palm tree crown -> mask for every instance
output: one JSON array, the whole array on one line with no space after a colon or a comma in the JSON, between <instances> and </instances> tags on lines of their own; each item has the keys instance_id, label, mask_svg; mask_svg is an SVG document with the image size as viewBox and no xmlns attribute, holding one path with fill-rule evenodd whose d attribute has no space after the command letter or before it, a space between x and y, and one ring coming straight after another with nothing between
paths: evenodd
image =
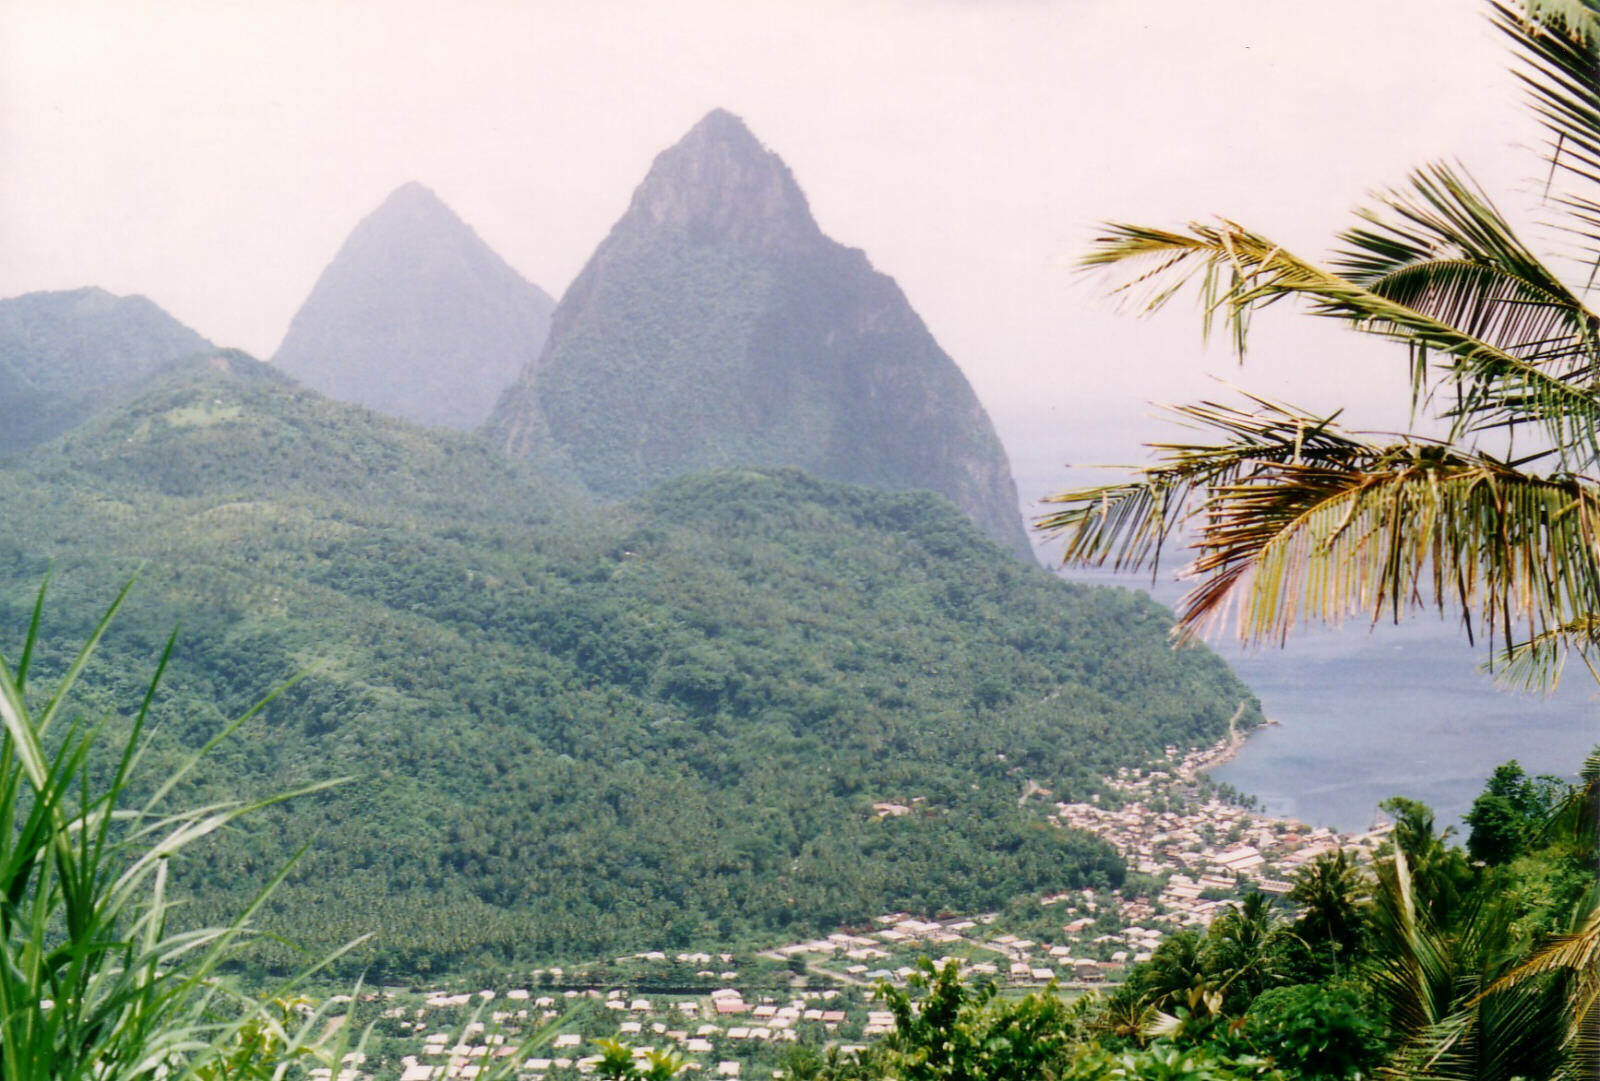
<instances>
[{"instance_id":1,"label":"palm tree crown","mask_svg":"<svg viewBox=\"0 0 1600 1081\"><path fill-rule=\"evenodd\" d=\"M1600 0L1491 2L1492 19L1514 44L1531 107L1548 134L1546 203L1579 256L1565 277L1521 239L1486 193L1457 166L1430 164L1360 213L1327 268L1299 257L1260 234L1226 219L1169 229L1112 223L1085 259L1086 267L1123 274L1116 290L1154 312L1191 285L1199 291L1207 334L1220 320L1242 357L1255 311L1284 299L1404 347L1414 413L1442 421L1444 437L1360 434L1326 417L1260 398L1179 407L1178 417L1211 438L1155 445L1156 460L1123 481L1059 494L1037 527L1064 536L1066 562L1154 568L1168 539L1184 535L1196 556L1186 572L1196 583L1179 608L1179 633L1203 631L1235 613L1242 638L1281 641L1301 619L1396 616L1419 606L1457 609L1469 634L1486 630L1505 670L1533 685L1550 685L1573 652L1590 665L1600 643L1600 318L1584 298L1600 277ZM1579 904L1571 929L1517 966L1509 961L1506 918L1497 908L1459 909L1453 860L1419 816L1380 869L1368 931L1381 946L1374 980L1405 1039L1400 1072L1407 1077L1595 1076L1600 1067L1600 886ZM1295 886L1319 932L1334 941L1353 932L1352 871L1328 863ZM1591 758L1571 811L1592 833L1600 758Z\"/></svg>"},{"instance_id":2,"label":"palm tree crown","mask_svg":"<svg viewBox=\"0 0 1600 1081\"><path fill-rule=\"evenodd\" d=\"M1327 417L1254 397L1237 406L1208 402L1178 408L1180 418L1216 435L1212 441L1156 445L1157 460L1126 481L1058 494L1038 528L1065 536L1068 562L1152 567L1168 538L1190 531L1195 586L1180 608L1180 630L1199 631L1236 612L1238 632L1248 640L1281 640L1300 619L1395 615L1418 605L1458 608L1470 634L1484 629L1524 680L1547 684L1572 648L1587 652L1600 638L1600 318L1570 283L1520 239L1492 201L1458 167L1428 165L1361 214L1326 269L1233 222L1192 223L1182 231L1112 224L1084 260L1088 267L1128 272L1117 288L1153 312L1191 284L1200 292L1207 332L1220 319L1242 356L1253 312L1281 300L1302 300L1313 313L1400 343L1406 352L1415 409L1446 424L1445 438L1359 435ZM1527 0L1522 8L1491 4L1497 25L1516 43L1534 109L1549 133L1550 201L1587 260L1580 277L1600 264L1600 0Z\"/></svg>"}]
</instances>

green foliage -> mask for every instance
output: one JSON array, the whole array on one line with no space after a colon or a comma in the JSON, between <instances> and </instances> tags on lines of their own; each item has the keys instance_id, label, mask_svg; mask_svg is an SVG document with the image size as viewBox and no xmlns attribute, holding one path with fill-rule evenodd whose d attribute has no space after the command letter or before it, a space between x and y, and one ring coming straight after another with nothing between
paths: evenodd
<instances>
[{"instance_id":1,"label":"green foliage","mask_svg":"<svg viewBox=\"0 0 1600 1081\"><path fill-rule=\"evenodd\" d=\"M615 1040L605 1039L598 1042L602 1055L594 1073L604 1081L669 1081L684 1068L684 1060L674 1052L653 1050L645 1054L642 1062L626 1044Z\"/></svg>"},{"instance_id":2,"label":"green foliage","mask_svg":"<svg viewBox=\"0 0 1600 1081\"><path fill-rule=\"evenodd\" d=\"M1357 992L1345 986L1297 985L1269 989L1255 998L1248 1011L1246 1032L1249 1040L1288 1074L1303 1081L1347 1081L1371 1075L1387 1056L1384 1024L1372 1014L1371 1004L1363 1001Z\"/></svg>"},{"instance_id":3,"label":"green foliage","mask_svg":"<svg viewBox=\"0 0 1600 1081\"><path fill-rule=\"evenodd\" d=\"M1393 829L1383 847L1386 853L1403 855L1411 877L1417 886L1414 896L1437 925L1444 926L1452 923L1471 891L1476 878L1462 849L1449 843L1456 830L1452 826L1436 832L1434 811L1426 805L1405 797L1392 797L1379 803L1380 809L1393 817Z\"/></svg>"},{"instance_id":4,"label":"green foliage","mask_svg":"<svg viewBox=\"0 0 1600 1081\"><path fill-rule=\"evenodd\" d=\"M1472 857L1491 865L1504 864L1535 845L1543 828L1567 794L1567 786L1555 777L1528 778L1517 761L1513 760L1496 768L1485 789L1475 800L1464 819L1470 831L1466 847Z\"/></svg>"},{"instance_id":5,"label":"green foliage","mask_svg":"<svg viewBox=\"0 0 1600 1081\"><path fill-rule=\"evenodd\" d=\"M1146 1048L1117 1052L1097 1048L1080 1058L1062 1077L1062 1081L1243 1081L1254 1077L1268 1081L1287 1081L1286 1077L1261 1058L1254 1056L1233 1056L1205 1045L1181 1047L1166 1043L1158 1043Z\"/></svg>"},{"instance_id":6,"label":"green foliage","mask_svg":"<svg viewBox=\"0 0 1600 1081\"><path fill-rule=\"evenodd\" d=\"M4 423L0 425L0 456L11 456L54 437L98 411L133 396L137 382L167 362L210 350L209 343L143 297L116 297L95 287L70 291L29 294L0 301L0 401L5 407Z\"/></svg>"},{"instance_id":7,"label":"green foliage","mask_svg":"<svg viewBox=\"0 0 1600 1081\"><path fill-rule=\"evenodd\" d=\"M1593 836L1594 793L1600 790L1600 756L1589 760L1579 789L1547 780L1532 787L1514 763L1496 770L1484 794L1528 798L1522 855L1494 867L1475 866L1437 830L1431 808L1400 797L1384 805L1396 819L1390 842L1370 868L1341 850L1319 856L1296 876L1288 899L1300 908L1290 925L1258 894L1220 914L1205 933L1187 928L1168 937L1092 1019L1107 1061L1158 1036L1177 1049L1260 1057L1295 1078L1401 1077L1451 1079L1563 1079L1591 1076L1596 1047L1590 1034L1600 1001L1596 941L1600 941Z\"/></svg>"},{"instance_id":8,"label":"green foliage","mask_svg":"<svg viewBox=\"0 0 1600 1081\"><path fill-rule=\"evenodd\" d=\"M11 1079L201 1078L210 1081L271 1077L291 1061L326 1058L328 1019L307 1002L283 997L305 971L258 999L240 994L218 977L220 968L257 934L250 920L285 872L279 871L224 924L171 928L173 867L188 866L190 850L245 814L265 805L229 801L176 809L170 796L188 770L250 714L219 734L195 755L150 777L155 791L141 802L131 798L135 778L146 765L146 725L171 646L156 667L104 780L93 778L88 764L105 727L66 719L67 699L125 596L121 593L51 689L29 692L29 675L40 650L41 589L15 666L0 660L0 885L0 1074Z\"/></svg>"},{"instance_id":9,"label":"green foliage","mask_svg":"<svg viewBox=\"0 0 1600 1081\"><path fill-rule=\"evenodd\" d=\"M900 909L922 913L999 908L1017 894L1119 884L1124 868L1100 840L1046 825L1016 798L1030 780L1064 798L1087 798L1115 766L1218 740L1246 691L1209 652L1168 647L1165 611L1135 595L1072 586L1007 557L935 495L874 493L785 472L689 477L604 511L469 438L412 427L316 397L239 354L219 354L219 364L173 368L144 395L0 472L0 614L18 614L46 565L58 567L53 627L79 634L92 624L92 600L139 563L147 566L140 595L107 639L83 692L109 711L136 681L137 662L183 622L164 691L176 721L153 738L151 760L175 762L262 687L309 669L270 720L222 747L186 783L203 801L256 791L264 774L296 785L341 772L358 783L258 815L228 833L186 883L185 919L212 920L262 883L298 839L318 839L262 918L319 950L380 928L358 957L384 979L651 948L776 940ZM879 821L871 803L918 799L916 814ZM295 963L291 953L262 945L253 962L277 970ZM68 658L41 647L40 670L59 671Z\"/></svg>"},{"instance_id":10,"label":"green foliage","mask_svg":"<svg viewBox=\"0 0 1600 1081\"><path fill-rule=\"evenodd\" d=\"M881 983L876 993L894 1016L894 1031L853 1060L834 1058L830 1063L809 1059L790 1065L790 1081L806 1079L893 1078L897 1081L1023 1081L1060 1075L1072 1056L1082 1011L1064 1002L1052 987L1011 1000L1000 998L992 981L969 983L961 977L959 962L952 960L938 967L924 956L904 989Z\"/></svg>"},{"instance_id":11,"label":"green foliage","mask_svg":"<svg viewBox=\"0 0 1600 1081\"><path fill-rule=\"evenodd\" d=\"M1353 956L1361 943L1366 904L1370 899L1370 880L1348 849L1342 847L1319 855L1295 874L1288 898L1302 908L1294 931L1319 958L1326 958L1329 971L1338 976L1341 970L1340 958Z\"/></svg>"}]
</instances>

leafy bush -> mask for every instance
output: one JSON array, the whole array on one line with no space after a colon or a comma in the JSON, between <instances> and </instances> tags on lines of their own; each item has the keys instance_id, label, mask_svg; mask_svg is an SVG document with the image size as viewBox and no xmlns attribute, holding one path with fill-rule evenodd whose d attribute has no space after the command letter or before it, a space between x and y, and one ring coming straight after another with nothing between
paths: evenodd
<instances>
[{"instance_id":1,"label":"leafy bush","mask_svg":"<svg viewBox=\"0 0 1600 1081\"><path fill-rule=\"evenodd\" d=\"M1252 1041L1272 1056L1275 1063L1305 1081L1337 1081L1368 1076L1384 1059L1387 1049L1384 1039L1385 1026L1361 1002L1358 995L1349 989L1316 985L1301 985L1269 989L1257 997L1250 1006L1247 1030Z\"/></svg>"}]
</instances>

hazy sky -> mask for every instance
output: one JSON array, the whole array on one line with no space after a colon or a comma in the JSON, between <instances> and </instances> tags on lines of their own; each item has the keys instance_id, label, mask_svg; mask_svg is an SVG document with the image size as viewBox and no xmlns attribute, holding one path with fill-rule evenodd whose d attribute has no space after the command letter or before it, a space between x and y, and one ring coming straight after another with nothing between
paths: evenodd
<instances>
[{"instance_id":1,"label":"hazy sky","mask_svg":"<svg viewBox=\"0 0 1600 1081\"><path fill-rule=\"evenodd\" d=\"M715 105L735 111L792 166L824 230L893 275L980 393L1006 442L1025 497L1070 482L1063 463L1131 459L1152 428L1143 402L1219 392L1206 372L1315 406L1349 402L1356 421L1386 426L1403 420L1403 357L1289 320L1267 321L1251 363L1240 372L1222 347L1201 352L1197 321L1182 311L1148 323L1120 316L1069 266L1103 217L1166 224L1215 213L1238 219L1308 254L1319 255L1365 193L1434 158L1461 158L1509 210L1527 204L1538 171L1505 48L1474 0L1349 0L1333 5L1264 0L980 0L572 2L99 2L0 0L0 296L92 284L149 297L211 339L269 357L317 275L355 223L406 180L426 183L519 271L558 297L620 212L654 156Z\"/></svg>"}]
</instances>

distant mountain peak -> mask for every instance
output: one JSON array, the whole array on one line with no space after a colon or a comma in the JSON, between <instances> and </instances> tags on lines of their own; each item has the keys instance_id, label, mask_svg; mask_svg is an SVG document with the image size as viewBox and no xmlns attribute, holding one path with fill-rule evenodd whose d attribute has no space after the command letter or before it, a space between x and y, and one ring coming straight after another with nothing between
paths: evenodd
<instances>
[{"instance_id":1,"label":"distant mountain peak","mask_svg":"<svg viewBox=\"0 0 1600 1081\"><path fill-rule=\"evenodd\" d=\"M305 384L333 398L427 424L467 429L481 423L502 391L542 347L554 301L540 289L524 280L430 189L414 180L397 188L353 230L293 320L273 362Z\"/></svg>"},{"instance_id":2,"label":"distant mountain peak","mask_svg":"<svg viewBox=\"0 0 1600 1081\"><path fill-rule=\"evenodd\" d=\"M791 171L736 116L719 108L656 158L624 214L568 289L553 317L547 348L502 398L485 430L512 454L561 453L589 489L606 497L626 497L668 478L707 469L796 467L823 478L893 490L926 489L947 497L994 538L1027 560L1032 558L1005 452L984 409L954 361L941 349L893 279L874 270L863 252L836 243L821 232Z\"/></svg>"},{"instance_id":3,"label":"distant mountain peak","mask_svg":"<svg viewBox=\"0 0 1600 1081\"><path fill-rule=\"evenodd\" d=\"M394 189L368 218L405 217L440 220L457 227L470 229L433 190L417 181L410 181Z\"/></svg>"},{"instance_id":4,"label":"distant mountain peak","mask_svg":"<svg viewBox=\"0 0 1600 1081\"><path fill-rule=\"evenodd\" d=\"M645 229L679 227L696 243L735 241L765 248L806 245L822 239L805 197L786 164L759 141L740 118L721 108L709 112L677 143L658 155L645 179L638 188L622 225Z\"/></svg>"},{"instance_id":5,"label":"distant mountain peak","mask_svg":"<svg viewBox=\"0 0 1600 1081\"><path fill-rule=\"evenodd\" d=\"M418 200L425 200L443 206L442 202L432 190L417 180L412 180L402 184L395 189L385 201L390 202L409 199Z\"/></svg>"}]
</instances>

